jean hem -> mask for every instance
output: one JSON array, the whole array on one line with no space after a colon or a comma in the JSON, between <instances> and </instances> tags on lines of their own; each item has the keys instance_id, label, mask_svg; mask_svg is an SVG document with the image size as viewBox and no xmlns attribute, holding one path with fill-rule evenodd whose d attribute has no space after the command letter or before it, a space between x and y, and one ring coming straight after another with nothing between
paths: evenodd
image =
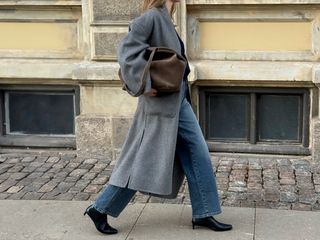
<instances>
[{"instance_id":1,"label":"jean hem","mask_svg":"<svg viewBox=\"0 0 320 240\"><path fill-rule=\"evenodd\" d=\"M94 203L92 206L92 207L96 209L98 211L103 214L106 214L116 218L117 216L118 218L119 214L116 214L105 209L103 210L95 205Z\"/></svg>"},{"instance_id":2,"label":"jean hem","mask_svg":"<svg viewBox=\"0 0 320 240\"><path fill-rule=\"evenodd\" d=\"M211 212L203 214L193 215L192 217L194 221L195 219L196 218L203 218L208 217L214 215L216 215L222 213L222 212L221 210L217 210L219 211Z\"/></svg>"}]
</instances>

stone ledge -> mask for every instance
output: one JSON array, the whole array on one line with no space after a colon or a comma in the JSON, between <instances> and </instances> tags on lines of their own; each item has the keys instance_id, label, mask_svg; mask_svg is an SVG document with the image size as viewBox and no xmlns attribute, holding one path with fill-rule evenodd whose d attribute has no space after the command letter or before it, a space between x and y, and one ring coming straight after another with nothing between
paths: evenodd
<instances>
[{"instance_id":1,"label":"stone ledge","mask_svg":"<svg viewBox=\"0 0 320 240\"><path fill-rule=\"evenodd\" d=\"M320 4L318 0L186 0L187 5L229 5L244 4L248 4L257 5L266 4L270 5L272 4L276 4L280 5L281 4Z\"/></svg>"},{"instance_id":2,"label":"stone ledge","mask_svg":"<svg viewBox=\"0 0 320 240\"><path fill-rule=\"evenodd\" d=\"M312 69L315 64L307 62L280 62L258 61L223 61L203 60L193 61L193 63L197 71L197 76L198 80L227 80L260 81L274 81L297 82L312 82Z\"/></svg>"},{"instance_id":3,"label":"stone ledge","mask_svg":"<svg viewBox=\"0 0 320 240\"><path fill-rule=\"evenodd\" d=\"M257 61L244 61L246 62L232 61L199 60L197 61L190 61L191 72L189 75L189 80L191 83L197 80L203 81L206 80L217 80L220 82L232 80L233 81L246 81L251 82L255 81L264 82L285 82L306 83L311 84L316 83L320 83L320 68L318 64L306 62L279 62ZM0 82L3 83L13 82L9 79L29 79L64 79L75 80L81 82L89 82L97 81L102 82L119 81L118 72L119 64L116 62L97 62L66 60L0 60Z\"/></svg>"},{"instance_id":4,"label":"stone ledge","mask_svg":"<svg viewBox=\"0 0 320 240\"><path fill-rule=\"evenodd\" d=\"M317 65L313 67L312 76L313 82L318 85L320 85L320 65Z\"/></svg>"}]
</instances>

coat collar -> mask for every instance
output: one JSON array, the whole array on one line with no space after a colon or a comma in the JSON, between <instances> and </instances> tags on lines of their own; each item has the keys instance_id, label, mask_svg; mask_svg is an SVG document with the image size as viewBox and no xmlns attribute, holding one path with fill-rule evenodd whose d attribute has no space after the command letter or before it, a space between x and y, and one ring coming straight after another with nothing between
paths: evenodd
<instances>
[{"instance_id":1,"label":"coat collar","mask_svg":"<svg viewBox=\"0 0 320 240\"><path fill-rule=\"evenodd\" d=\"M158 8L161 13L165 16L168 18L166 19L169 19L172 23L173 21L173 20L170 15L167 8L165 3L161 5L158 7Z\"/></svg>"}]
</instances>

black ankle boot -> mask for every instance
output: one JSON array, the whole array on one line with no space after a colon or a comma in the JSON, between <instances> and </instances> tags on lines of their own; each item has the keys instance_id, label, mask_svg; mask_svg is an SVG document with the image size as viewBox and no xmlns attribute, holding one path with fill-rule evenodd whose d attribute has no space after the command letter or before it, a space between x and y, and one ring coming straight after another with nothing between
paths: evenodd
<instances>
[{"instance_id":1,"label":"black ankle boot","mask_svg":"<svg viewBox=\"0 0 320 240\"><path fill-rule=\"evenodd\" d=\"M211 216L210 217L200 218L193 220L192 219L192 224L193 230L195 226L203 226L215 231L227 231L232 229L232 225L228 224L221 223L219 222Z\"/></svg>"},{"instance_id":2,"label":"black ankle boot","mask_svg":"<svg viewBox=\"0 0 320 240\"><path fill-rule=\"evenodd\" d=\"M100 212L95 209L90 205L85 211L84 214L85 215L87 214L91 219L94 223L97 230L102 233L105 234L115 234L118 232L117 229L114 228L109 225L107 221L107 214L100 213Z\"/></svg>"}]
</instances>

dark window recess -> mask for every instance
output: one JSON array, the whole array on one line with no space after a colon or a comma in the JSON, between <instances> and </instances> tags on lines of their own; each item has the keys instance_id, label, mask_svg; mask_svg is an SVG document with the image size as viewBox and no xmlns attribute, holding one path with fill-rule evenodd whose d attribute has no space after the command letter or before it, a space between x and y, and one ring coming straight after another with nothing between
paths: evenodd
<instances>
[{"instance_id":1,"label":"dark window recess","mask_svg":"<svg viewBox=\"0 0 320 240\"><path fill-rule=\"evenodd\" d=\"M309 94L308 89L288 88L211 88L200 87L200 123L210 150L215 151L248 152L270 153L293 154L309 154L309 143L308 139L309 123Z\"/></svg>"},{"instance_id":2,"label":"dark window recess","mask_svg":"<svg viewBox=\"0 0 320 240\"><path fill-rule=\"evenodd\" d=\"M226 138L235 140L238 139L247 140L249 132L248 124L249 110L249 98L247 95L239 94L210 94L208 101L209 101L209 107L210 109L208 123L208 139L222 139Z\"/></svg>"},{"instance_id":3,"label":"dark window recess","mask_svg":"<svg viewBox=\"0 0 320 240\"><path fill-rule=\"evenodd\" d=\"M8 91L5 95L6 109L7 113L6 115L7 119L6 123L7 127L7 134L52 134L56 135L65 134L74 134L74 119L75 115L74 104L74 98L73 94L63 93L15 92Z\"/></svg>"},{"instance_id":4,"label":"dark window recess","mask_svg":"<svg viewBox=\"0 0 320 240\"><path fill-rule=\"evenodd\" d=\"M302 129L302 114L301 110L302 106L302 100L303 96L299 95L258 95L257 108L258 106L258 115L257 119L258 127L258 141L288 140L289 141L301 142L300 130Z\"/></svg>"}]
</instances>

